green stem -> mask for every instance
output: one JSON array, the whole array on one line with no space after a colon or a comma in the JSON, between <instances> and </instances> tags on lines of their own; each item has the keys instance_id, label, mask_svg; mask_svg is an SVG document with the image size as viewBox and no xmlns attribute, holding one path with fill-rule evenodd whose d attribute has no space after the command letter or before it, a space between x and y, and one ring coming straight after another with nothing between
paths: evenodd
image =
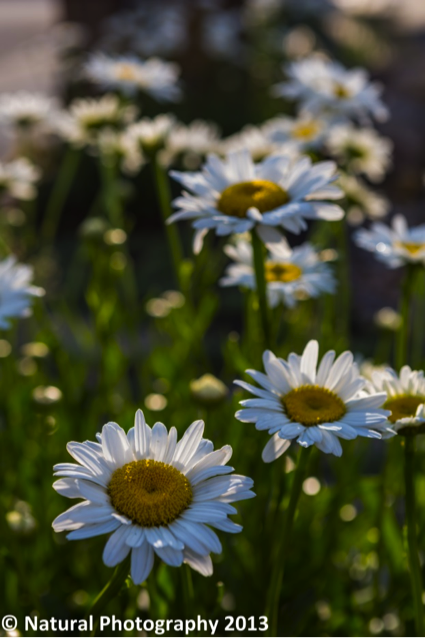
<instances>
[{"instance_id":1,"label":"green stem","mask_svg":"<svg viewBox=\"0 0 425 638\"><path fill-rule=\"evenodd\" d=\"M128 558L117 566L111 578L104 588L95 599L86 616L93 616L94 620L94 627L91 635L95 637L99 622L99 618L102 612L110 601L118 595L128 576L129 572L129 560Z\"/></svg>"},{"instance_id":2,"label":"green stem","mask_svg":"<svg viewBox=\"0 0 425 638\"><path fill-rule=\"evenodd\" d=\"M337 322L339 320L340 329L339 333L342 337L344 341L344 347L348 347L350 338L350 304L351 306L350 291L349 248L348 242L346 221L344 219L336 223L337 230L339 275L339 290L337 306Z\"/></svg>"},{"instance_id":3,"label":"green stem","mask_svg":"<svg viewBox=\"0 0 425 638\"><path fill-rule=\"evenodd\" d=\"M417 537L417 527L414 476L415 437L411 436L405 436L405 464L404 468L406 521L409 565L415 617L416 635L420 637L425 635L425 629L423 605L422 600L422 581L421 568L419 560Z\"/></svg>"},{"instance_id":4,"label":"green stem","mask_svg":"<svg viewBox=\"0 0 425 638\"><path fill-rule=\"evenodd\" d=\"M117 175L117 163L111 158L100 159L100 166L104 204L105 210L111 225L115 228L123 228L122 207L120 195L118 188Z\"/></svg>"},{"instance_id":5,"label":"green stem","mask_svg":"<svg viewBox=\"0 0 425 638\"><path fill-rule=\"evenodd\" d=\"M418 272L414 288L416 293L416 303L413 315L412 364L415 369L421 369L423 356L424 340L423 319L425 312L425 272L422 267Z\"/></svg>"},{"instance_id":6,"label":"green stem","mask_svg":"<svg viewBox=\"0 0 425 638\"><path fill-rule=\"evenodd\" d=\"M396 348L396 366L397 370L400 370L402 366L408 363L409 355L409 339L410 317L410 303L415 271L415 266L409 263L406 267L405 277L403 282L400 303L400 314L402 318L402 324L397 333Z\"/></svg>"},{"instance_id":7,"label":"green stem","mask_svg":"<svg viewBox=\"0 0 425 638\"><path fill-rule=\"evenodd\" d=\"M172 214L171 199L171 192L168 177L157 158L152 160L157 195L167 236L168 243L173 265L176 280L180 285L180 268L183 258L183 252L177 228L174 224L168 224L167 221Z\"/></svg>"},{"instance_id":8,"label":"green stem","mask_svg":"<svg viewBox=\"0 0 425 638\"><path fill-rule=\"evenodd\" d=\"M184 613L186 618L191 618L193 614L194 610L194 591L191 571L189 565L182 565L181 570L182 586L184 606Z\"/></svg>"},{"instance_id":9,"label":"green stem","mask_svg":"<svg viewBox=\"0 0 425 638\"><path fill-rule=\"evenodd\" d=\"M264 247L254 228L251 232L251 236L253 253L253 259L255 272L256 284L261 320L263 331L265 347L270 349L270 337L269 310L267 300L267 288L265 276L264 259Z\"/></svg>"},{"instance_id":10,"label":"green stem","mask_svg":"<svg viewBox=\"0 0 425 638\"><path fill-rule=\"evenodd\" d=\"M41 235L44 242L51 243L55 237L59 223L62 210L69 193L76 174L81 155L79 151L70 146L65 153L60 169L52 189L50 197L46 207L44 218L41 230Z\"/></svg>"},{"instance_id":11,"label":"green stem","mask_svg":"<svg viewBox=\"0 0 425 638\"><path fill-rule=\"evenodd\" d=\"M301 448L299 455L298 463L293 480L288 507L285 512L282 508L282 518L277 527L279 543L276 555L274 558L274 566L267 598L266 615L269 620L269 626L270 636L278 636L278 616L280 595L283 579L286 558L288 549L291 545L291 535L298 502L301 492L302 486L306 473L311 447L305 449Z\"/></svg>"}]
</instances>

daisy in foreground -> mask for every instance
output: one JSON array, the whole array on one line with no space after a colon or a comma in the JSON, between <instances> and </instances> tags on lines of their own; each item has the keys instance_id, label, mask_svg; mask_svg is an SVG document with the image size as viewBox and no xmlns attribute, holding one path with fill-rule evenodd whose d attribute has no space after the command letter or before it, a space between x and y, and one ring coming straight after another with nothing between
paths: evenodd
<instances>
[{"instance_id":1,"label":"daisy in foreground","mask_svg":"<svg viewBox=\"0 0 425 638\"><path fill-rule=\"evenodd\" d=\"M265 262L265 275L267 286L268 301L271 307L275 307L281 303L289 307L294 307L299 299L305 299L318 296L323 292L334 293L336 283L331 270L328 265L320 261L317 254L311 245L307 243L292 250L286 241L282 236L282 241L268 244L269 255ZM226 274L220 281L221 286L240 286L256 290L256 281L253 260L252 244L244 239L239 239L234 246L230 244L224 247L226 254L236 262L228 266Z\"/></svg>"},{"instance_id":2,"label":"daisy in foreground","mask_svg":"<svg viewBox=\"0 0 425 638\"><path fill-rule=\"evenodd\" d=\"M423 371L414 371L407 365L401 368L399 377L393 369L375 370L372 374L370 392L387 392L387 399L384 405L391 413L388 419L391 425L398 434L407 436L425 433L425 380Z\"/></svg>"},{"instance_id":3,"label":"daisy in foreground","mask_svg":"<svg viewBox=\"0 0 425 638\"><path fill-rule=\"evenodd\" d=\"M262 388L256 387L243 381L234 382L259 398L241 401L242 409L236 413L236 418L242 422L255 423L258 430L267 430L272 437L264 448L262 457L265 462L271 462L283 454L294 438L304 448L315 445L323 452L341 456L342 450L339 439L354 439L358 436L381 439L383 435L394 434L387 421L390 412L382 408L387 396L384 391L369 395L362 391L367 382L359 374L351 352L345 351L335 361L335 351L327 351L317 369L319 342L311 340L301 356L291 353L286 362L269 351L264 352L263 359L266 374L252 370L246 371Z\"/></svg>"},{"instance_id":4,"label":"daisy in foreground","mask_svg":"<svg viewBox=\"0 0 425 638\"><path fill-rule=\"evenodd\" d=\"M0 328L7 329L10 327L10 320L13 318L30 316L32 311L31 306L34 297L42 297L45 293L44 289L31 285L33 274L32 266L17 264L15 256L10 256L0 263Z\"/></svg>"},{"instance_id":5,"label":"daisy in foreground","mask_svg":"<svg viewBox=\"0 0 425 638\"><path fill-rule=\"evenodd\" d=\"M353 236L357 245L364 249L374 253L377 259L381 261L391 268L396 268L408 264L425 264L425 224L409 229L405 217L401 215L394 216L391 227L381 223L377 223L373 224L370 230L361 229Z\"/></svg>"},{"instance_id":6,"label":"daisy in foreground","mask_svg":"<svg viewBox=\"0 0 425 638\"><path fill-rule=\"evenodd\" d=\"M222 549L219 539L210 526L232 533L239 532L242 528L227 517L238 512L230 503L256 496L250 489L254 483L251 479L240 475L229 475L234 469L226 465L232 454L230 445L214 451L212 442L203 438L204 422L194 421L178 443L176 430L173 426L169 432L162 423L156 423L152 429L146 424L142 411L137 410L134 427L126 434L117 423L106 423L98 437L98 442L68 443L67 450L79 464L63 463L55 466L55 476L64 477L54 483L56 491L69 498L85 499L57 517L53 523L55 532L69 530L68 539L73 540L87 538L112 532L104 548L103 559L106 566L115 567L131 553L131 577L135 584L141 584L152 570L155 552L168 565L179 566L184 562L205 576L211 575L213 570L210 552L220 553Z\"/></svg>"},{"instance_id":7,"label":"daisy in foreground","mask_svg":"<svg viewBox=\"0 0 425 638\"><path fill-rule=\"evenodd\" d=\"M180 210L168 219L169 223L182 219L195 219L192 226L197 230L193 244L195 252L200 252L205 234L212 228L220 236L249 231L256 226L281 227L297 234L307 227L305 219L324 219L330 221L341 220L344 214L342 208L326 201L342 197L342 191L332 183L337 178L335 162L319 162L313 165L309 157L295 159L289 155L273 155L255 165L248 149L228 153L225 160L210 154L201 172L184 173L172 171L171 175L193 194L184 191L183 196L176 199L174 205Z\"/></svg>"},{"instance_id":8,"label":"daisy in foreground","mask_svg":"<svg viewBox=\"0 0 425 638\"><path fill-rule=\"evenodd\" d=\"M359 118L363 120L368 120L370 115L380 122L388 119L388 110L380 99L381 87L376 83L370 82L368 74L365 70L359 68L348 70L338 63L313 56L290 63L285 70L289 80L273 87L274 95L299 100L300 106L308 112Z\"/></svg>"},{"instance_id":9,"label":"daisy in foreground","mask_svg":"<svg viewBox=\"0 0 425 638\"><path fill-rule=\"evenodd\" d=\"M85 66L85 74L89 79L107 89L116 89L128 94L134 94L138 91L142 91L161 101L176 101L182 96L178 84L179 68L176 64L164 61L158 58L140 59L135 56L129 56L112 57L101 53L94 53L87 62Z\"/></svg>"}]
</instances>

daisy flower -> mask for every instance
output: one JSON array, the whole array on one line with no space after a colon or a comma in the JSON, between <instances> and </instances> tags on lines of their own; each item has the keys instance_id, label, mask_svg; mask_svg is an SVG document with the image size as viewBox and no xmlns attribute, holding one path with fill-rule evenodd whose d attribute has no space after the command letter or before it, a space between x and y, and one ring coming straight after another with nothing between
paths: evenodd
<instances>
[{"instance_id":1,"label":"daisy flower","mask_svg":"<svg viewBox=\"0 0 425 638\"><path fill-rule=\"evenodd\" d=\"M158 58L151 58L144 60L131 55L116 57L109 56L102 53L94 53L87 62L85 66L85 74L92 81L106 89L115 89L131 95L140 90L160 101L177 101L181 96L181 92L178 86L179 67L175 63L166 62Z\"/></svg>"},{"instance_id":2,"label":"daisy flower","mask_svg":"<svg viewBox=\"0 0 425 638\"><path fill-rule=\"evenodd\" d=\"M146 117L128 126L125 134L128 141L129 145L133 146L139 150L139 152L145 153L149 156L154 154L159 150L163 148L175 122L174 116L170 114L161 114L152 119Z\"/></svg>"},{"instance_id":3,"label":"daisy flower","mask_svg":"<svg viewBox=\"0 0 425 638\"><path fill-rule=\"evenodd\" d=\"M392 432L387 423L388 411L381 408L387 398L384 391L371 396L362 391L366 382L359 374L351 352L346 351L335 360L335 351L329 351L324 355L318 368L318 342L311 340L301 356L291 353L286 362L269 351L264 352L263 359L266 374L252 370L246 371L261 387L257 387L242 381L234 382L258 398L241 401L242 409L236 413L236 418L243 422L255 423L258 430L267 430L272 437L264 448L262 457L265 462L271 462L284 453L294 438L303 447L315 445L323 452L341 456L342 450L339 439L354 439L359 436L379 439Z\"/></svg>"},{"instance_id":4,"label":"daisy flower","mask_svg":"<svg viewBox=\"0 0 425 638\"><path fill-rule=\"evenodd\" d=\"M387 392L387 399L383 407L390 411L389 423L400 435L414 435L425 432L425 412L424 408L425 398L425 380L423 371L415 371L406 365L401 368L399 377L391 367L383 370L375 370L372 374L371 383L368 389L371 393L376 392Z\"/></svg>"},{"instance_id":5,"label":"daisy flower","mask_svg":"<svg viewBox=\"0 0 425 638\"><path fill-rule=\"evenodd\" d=\"M391 268L396 268L409 263L414 264L424 264L425 260L425 224L409 229L405 217L401 215L398 215L393 218L391 227L380 223L374 223L369 230L361 229L354 235L354 239L358 246L375 254L376 258L384 263Z\"/></svg>"},{"instance_id":6,"label":"daisy flower","mask_svg":"<svg viewBox=\"0 0 425 638\"><path fill-rule=\"evenodd\" d=\"M272 119L265 123L262 128L267 137L276 144L287 144L301 152L318 146L322 143L325 133L329 127L329 122L319 117L315 117L310 114L302 114L296 118L286 117L280 117Z\"/></svg>"},{"instance_id":7,"label":"daisy flower","mask_svg":"<svg viewBox=\"0 0 425 638\"><path fill-rule=\"evenodd\" d=\"M32 200L36 195L35 183L40 179L40 170L32 164L27 158L19 158L7 163L0 163L0 196L8 196L20 200Z\"/></svg>"},{"instance_id":8,"label":"daisy flower","mask_svg":"<svg viewBox=\"0 0 425 638\"><path fill-rule=\"evenodd\" d=\"M249 150L251 157L254 162L262 161L268 156L282 152L286 153L287 155L292 154L294 158L297 155L295 149L289 146L282 150L282 142L276 142L268 135L263 127L259 127L248 125L239 132L222 140L220 147L220 154L226 155L232 152L241 151L245 149Z\"/></svg>"},{"instance_id":9,"label":"daisy flower","mask_svg":"<svg viewBox=\"0 0 425 638\"><path fill-rule=\"evenodd\" d=\"M92 143L100 132L106 129L113 130L122 130L129 124L134 121L137 111L135 107L121 104L122 103L116 95L109 94L98 98L89 98L75 99L71 104L68 111L58 121L57 128L59 134L72 143L79 145Z\"/></svg>"},{"instance_id":10,"label":"daisy flower","mask_svg":"<svg viewBox=\"0 0 425 638\"><path fill-rule=\"evenodd\" d=\"M200 120L195 120L188 125L177 123L172 127L166 140L165 147L162 153L162 164L167 165L176 162L179 158L182 162L184 167L190 170L197 169L204 160L208 153L215 151L219 145L219 131L217 125L213 123Z\"/></svg>"},{"instance_id":11,"label":"daisy flower","mask_svg":"<svg viewBox=\"0 0 425 638\"><path fill-rule=\"evenodd\" d=\"M281 303L289 307L295 306L298 300L307 298L316 297L325 292L334 293L336 284L331 270L328 265L320 261L319 257L311 245L307 243L292 250L286 241L282 236L281 242L268 244L269 253L265 263L265 274L269 304L272 308ZM234 245L227 245L224 249L226 253L235 263L228 266L225 277L220 280L221 286L241 286L256 290L256 283L251 242L241 239Z\"/></svg>"},{"instance_id":12,"label":"daisy flower","mask_svg":"<svg viewBox=\"0 0 425 638\"><path fill-rule=\"evenodd\" d=\"M31 306L34 297L40 297L44 295L44 289L31 285L33 277L33 270L31 266L18 264L14 256L11 256L0 262L0 329L9 329L11 319L21 317L26 317L31 315Z\"/></svg>"},{"instance_id":13,"label":"daisy flower","mask_svg":"<svg viewBox=\"0 0 425 638\"><path fill-rule=\"evenodd\" d=\"M389 211L390 203L386 197L372 190L359 178L353 175L341 173L337 183L343 191L347 202L347 214L346 216L347 222L354 226L359 225L365 221L365 217L376 220L386 216Z\"/></svg>"},{"instance_id":14,"label":"daisy flower","mask_svg":"<svg viewBox=\"0 0 425 638\"><path fill-rule=\"evenodd\" d=\"M357 128L349 124L341 124L330 129L326 140L326 145L331 155L342 161L348 170L357 173L361 173L367 176L371 181L379 181L383 178L391 163L391 154L393 146L390 140L379 135L374 129L368 128Z\"/></svg>"},{"instance_id":15,"label":"daisy flower","mask_svg":"<svg viewBox=\"0 0 425 638\"><path fill-rule=\"evenodd\" d=\"M126 434L117 423L106 423L97 437L99 442L69 443L66 449L78 463L62 463L54 467L55 475L63 478L53 483L56 491L69 498L80 498L84 500L56 518L52 525L56 532L69 531L67 538L71 540L87 538L112 532L104 548L103 559L106 566L113 567L122 562L131 552L131 577L136 585L145 581L152 569L155 554L169 565L179 566L184 562L205 576L211 575L213 570L210 552L220 553L222 549L218 537L211 527L233 533L241 531L241 527L227 517L237 510L229 503L253 497L251 478L231 474L234 469L226 465L232 454L230 445L214 451L212 442L202 438L205 423L194 421L178 443L176 430L173 426L169 432L162 423L156 423L152 429L146 424L142 411L137 410L134 427Z\"/></svg>"},{"instance_id":16,"label":"daisy flower","mask_svg":"<svg viewBox=\"0 0 425 638\"><path fill-rule=\"evenodd\" d=\"M388 117L388 111L380 98L381 88L377 83L370 82L368 73L363 69L348 70L335 61L327 61L317 57L311 56L304 59L290 63L286 69L288 81L275 85L272 90L275 95L298 100L302 108L312 113L333 114L331 115L359 118L363 120L369 120L369 115L379 121L385 121Z\"/></svg>"},{"instance_id":17,"label":"daisy flower","mask_svg":"<svg viewBox=\"0 0 425 638\"><path fill-rule=\"evenodd\" d=\"M14 93L0 95L0 123L9 126L13 126L22 129L31 128L35 126L51 124L52 119L56 117L58 113L58 106L56 100L41 93L33 93L25 91L19 91Z\"/></svg>"},{"instance_id":18,"label":"daisy flower","mask_svg":"<svg viewBox=\"0 0 425 638\"><path fill-rule=\"evenodd\" d=\"M173 204L180 210L169 218L168 223L183 219L195 219L193 226L196 230L194 245L195 253L201 249L203 237L211 229L215 229L216 234L222 236L249 231L256 226L282 227L296 234L307 227L305 219L325 219L330 221L342 219L344 212L339 206L328 203L327 199L339 199L343 192L331 183L337 178L334 162L320 162L313 165L309 157L294 160L290 155L271 156L255 165L248 149L229 153L224 160L211 154L200 172L184 173L173 171L169 174L194 194L185 191Z\"/></svg>"}]
</instances>

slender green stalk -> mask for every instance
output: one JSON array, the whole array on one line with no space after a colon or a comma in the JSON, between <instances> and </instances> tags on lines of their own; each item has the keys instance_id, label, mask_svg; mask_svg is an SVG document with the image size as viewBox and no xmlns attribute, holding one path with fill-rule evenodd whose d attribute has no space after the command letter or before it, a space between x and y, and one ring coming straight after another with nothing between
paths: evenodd
<instances>
[{"instance_id":1,"label":"slender green stalk","mask_svg":"<svg viewBox=\"0 0 425 638\"><path fill-rule=\"evenodd\" d=\"M415 284L416 300L415 309L413 315L413 328L412 351L412 364L415 369L421 369L423 361L424 339L423 318L425 314L425 272L424 268L420 268L418 271Z\"/></svg>"},{"instance_id":2,"label":"slender green stalk","mask_svg":"<svg viewBox=\"0 0 425 638\"><path fill-rule=\"evenodd\" d=\"M157 195L163 219L172 260L176 280L180 285L180 269L183 258L183 252L177 228L174 224L168 224L167 221L172 214L171 201L171 192L168 177L157 158L153 158L152 163L155 180Z\"/></svg>"},{"instance_id":3,"label":"slender green stalk","mask_svg":"<svg viewBox=\"0 0 425 638\"><path fill-rule=\"evenodd\" d=\"M93 616L94 620L94 627L91 635L95 636L99 622L99 618L109 602L118 595L128 576L129 572L129 560L128 558L117 566L111 578L104 588L95 599L86 616Z\"/></svg>"},{"instance_id":4,"label":"slender green stalk","mask_svg":"<svg viewBox=\"0 0 425 638\"><path fill-rule=\"evenodd\" d=\"M399 370L404 365L408 363L409 355L409 343L410 321L410 312L411 298L415 272L415 266L409 263L406 267L406 272L402 287L400 303L400 312L402 319L402 325L397 333L396 348L396 368Z\"/></svg>"},{"instance_id":5,"label":"slender green stalk","mask_svg":"<svg viewBox=\"0 0 425 638\"><path fill-rule=\"evenodd\" d=\"M106 158L100 160L100 168L101 174L103 195L105 211L112 226L116 228L123 228L122 208L122 204L118 187L117 172L117 163L111 158Z\"/></svg>"},{"instance_id":6,"label":"slender green stalk","mask_svg":"<svg viewBox=\"0 0 425 638\"><path fill-rule=\"evenodd\" d=\"M338 254L339 276L339 286L338 297L334 298L337 304L337 322L339 326L339 333L344 341L344 347L349 346L350 336L350 304L351 306L350 291L351 287L350 283L349 254L349 247L348 242L346 221L345 219L335 223L337 230Z\"/></svg>"},{"instance_id":7,"label":"slender green stalk","mask_svg":"<svg viewBox=\"0 0 425 638\"><path fill-rule=\"evenodd\" d=\"M64 204L68 196L77 171L81 155L79 151L69 146L65 154L57 177L53 186L49 200L46 207L41 232L42 239L46 243L51 243L54 239L56 234Z\"/></svg>"},{"instance_id":8,"label":"slender green stalk","mask_svg":"<svg viewBox=\"0 0 425 638\"><path fill-rule=\"evenodd\" d=\"M194 591L191 571L189 565L182 565L180 570L182 581L182 587L184 606L184 614L186 618L191 618L194 612Z\"/></svg>"},{"instance_id":9,"label":"slender green stalk","mask_svg":"<svg viewBox=\"0 0 425 638\"><path fill-rule=\"evenodd\" d=\"M301 492L302 486L306 473L311 447L305 449L301 448L293 480L288 507L286 510L282 510L282 518L277 527L277 535L279 542L276 554L273 558L274 565L267 599L266 614L269 620L269 636L278 636L278 619L279 603L286 559L288 550L291 546L291 535L298 502Z\"/></svg>"},{"instance_id":10,"label":"slender green stalk","mask_svg":"<svg viewBox=\"0 0 425 638\"><path fill-rule=\"evenodd\" d=\"M417 537L417 523L414 478L414 467L415 437L406 435L404 448L405 452L404 478L405 480L405 496L406 518L408 553L410 574L413 598L413 603L415 616L416 636L421 637L425 636L425 631L424 612L422 600L422 581L421 568L419 560Z\"/></svg>"},{"instance_id":11,"label":"slender green stalk","mask_svg":"<svg viewBox=\"0 0 425 638\"><path fill-rule=\"evenodd\" d=\"M265 276L264 259L264 247L254 228L251 233L252 244L257 293L264 338L265 347L270 349L270 335L269 310L267 300L267 288Z\"/></svg>"}]
</instances>

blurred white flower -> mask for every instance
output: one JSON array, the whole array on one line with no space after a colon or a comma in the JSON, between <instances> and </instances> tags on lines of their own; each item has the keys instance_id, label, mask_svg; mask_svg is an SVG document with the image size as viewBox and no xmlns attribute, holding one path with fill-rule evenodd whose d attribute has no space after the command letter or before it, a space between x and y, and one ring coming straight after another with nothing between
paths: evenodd
<instances>
[{"instance_id":1,"label":"blurred white flower","mask_svg":"<svg viewBox=\"0 0 425 638\"><path fill-rule=\"evenodd\" d=\"M401 215L397 215L393 218L391 227L381 223L374 223L370 230L360 229L355 233L354 238L357 245L364 249L374 253L377 259L385 264L390 268L396 268L404 265L408 263L425 265L425 224L415 227L409 229L405 217Z\"/></svg>"},{"instance_id":2,"label":"blurred white flower","mask_svg":"<svg viewBox=\"0 0 425 638\"><path fill-rule=\"evenodd\" d=\"M193 194L185 191L173 204L180 210L169 218L169 223L182 219L195 219L193 226L196 230L194 241L194 252L200 252L204 235L211 229L221 236L246 232L257 226L266 227L271 235L271 228L279 226L296 233L306 228L306 219L340 220L343 216L343 211L338 205L327 203L327 199L339 199L343 192L332 184L336 177L334 162L321 162L313 164L307 156L295 161L288 155L270 156L262 162L254 164L249 151L245 149L227 154L225 160L211 154L200 172L186 173L172 171L171 175Z\"/></svg>"},{"instance_id":3,"label":"blurred white flower","mask_svg":"<svg viewBox=\"0 0 425 638\"><path fill-rule=\"evenodd\" d=\"M33 93L25 91L20 91L13 93L0 95L0 124L21 129L30 129L42 127L44 129L49 129L59 112L59 106L55 99L40 93Z\"/></svg>"},{"instance_id":4,"label":"blurred white flower","mask_svg":"<svg viewBox=\"0 0 425 638\"><path fill-rule=\"evenodd\" d=\"M26 158L19 158L7 163L0 163L0 196L11 197L20 200L30 200L36 197L36 190L35 185L40 177L40 170L35 166Z\"/></svg>"},{"instance_id":5,"label":"blurred white flower","mask_svg":"<svg viewBox=\"0 0 425 638\"><path fill-rule=\"evenodd\" d=\"M14 256L11 256L0 262L0 329L9 329L11 319L19 317L28 317L32 312L31 308L33 297L39 297L44 295L44 289L30 285L33 278L33 270L31 266L18 264Z\"/></svg>"},{"instance_id":6,"label":"blurred white flower","mask_svg":"<svg viewBox=\"0 0 425 638\"><path fill-rule=\"evenodd\" d=\"M388 117L388 111L381 99L381 87L376 83L370 82L368 73L363 69L358 68L351 70L346 70L339 62L325 60L314 55L299 61L291 62L285 69L289 80L273 86L273 95L298 100L302 108L313 113L358 118L363 121L369 121L369 115L379 121L385 121Z\"/></svg>"},{"instance_id":7,"label":"blurred white flower","mask_svg":"<svg viewBox=\"0 0 425 638\"><path fill-rule=\"evenodd\" d=\"M320 260L318 255L310 244L304 244L292 250L283 237L279 243L271 243L267 245L269 253L265 262L265 276L267 284L267 292L270 306L275 307L281 303L289 307L295 306L300 297L304 299L316 297L325 292L334 293L336 284L331 268ZM228 266L225 276L219 281L222 286L240 286L255 289L256 283L251 243L242 239L235 241L235 245L229 244L224 249L227 255L236 262Z\"/></svg>"},{"instance_id":8,"label":"blurred white flower","mask_svg":"<svg viewBox=\"0 0 425 638\"><path fill-rule=\"evenodd\" d=\"M382 195L373 191L360 179L352 175L341 174L337 182L343 191L348 202L347 207L347 221L354 226L360 225L366 218L375 219L379 219L386 216L390 207L390 202Z\"/></svg>"},{"instance_id":9,"label":"blurred white flower","mask_svg":"<svg viewBox=\"0 0 425 638\"><path fill-rule=\"evenodd\" d=\"M270 120L265 123L262 128L267 137L276 144L281 144L289 145L299 151L314 149L322 143L325 134L330 127L330 123L326 120L320 117L315 117L309 114L302 114L295 118L287 117L278 117Z\"/></svg>"},{"instance_id":10,"label":"blurred white flower","mask_svg":"<svg viewBox=\"0 0 425 638\"><path fill-rule=\"evenodd\" d=\"M425 432L425 414L424 410L425 396L425 380L423 371L414 371L406 365L401 368L399 377L393 369L388 367L384 370L375 370L372 374L372 379L367 389L370 393L377 392L387 392L387 399L383 407L391 412L388 418L389 423L399 434L408 435L413 435Z\"/></svg>"},{"instance_id":11,"label":"blurred white flower","mask_svg":"<svg viewBox=\"0 0 425 638\"><path fill-rule=\"evenodd\" d=\"M143 91L160 101L177 101L181 96L181 91L178 85L179 68L176 64L164 61L158 58L143 60L131 55L114 57L98 52L91 55L84 68L85 75L92 81L105 89L116 89L128 94L133 94L139 91Z\"/></svg>"},{"instance_id":12,"label":"blurred white flower","mask_svg":"<svg viewBox=\"0 0 425 638\"><path fill-rule=\"evenodd\" d=\"M82 145L89 144L96 140L98 134L103 130L123 130L126 125L134 121L137 111L136 107L129 105L123 105L117 96L109 94L98 98L82 98L76 99L70 104L68 112L67 110L58 121L57 126L58 133L71 143L78 145Z\"/></svg>"},{"instance_id":13,"label":"blurred white flower","mask_svg":"<svg viewBox=\"0 0 425 638\"><path fill-rule=\"evenodd\" d=\"M144 118L128 126L125 133L127 143L140 153L145 154L149 157L153 154L164 148L164 147L172 129L175 121L174 116L170 114L161 114L153 118Z\"/></svg>"},{"instance_id":14,"label":"blurred white flower","mask_svg":"<svg viewBox=\"0 0 425 638\"><path fill-rule=\"evenodd\" d=\"M259 127L251 125L246 125L241 131L222 140L219 147L220 154L226 155L229 153L246 149L250 152L251 157L254 162L262 161L269 156L275 154L282 152L289 156L290 155L294 158L298 156L296 149L286 144L282 144L282 141L277 142L268 134L264 127Z\"/></svg>"},{"instance_id":15,"label":"blurred white flower","mask_svg":"<svg viewBox=\"0 0 425 638\"><path fill-rule=\"evenodd\" d=\"M66 497L84 499L54 520L53 527L56 532L69 531L67 538L71 540L88 538L112 532L104 548L103 561L108 567L114 567L131 555L131 576L134 583L139 584L146 580L152 570L155 554L168 565L179 567L184 562L205 576L212 575L213 569L210 553L221 553L222 547L218 537L211 527L233 533L241 531L241 527L227 517L238 512L230 502L251 498L253 481L248 477L230 474L234 468L225 466L232 454L231 446L226 446L214 452L212 442L203 438L204 422L195 420L178 443L176 430L173 426L169 432L162 423L156 423L152 429L146 424L142 411L137 410L134 427L127 434L117 423L107 423L97 437L99 442L69 443L67 448L78 464L62 463L55 466L55 475L63 478L54 483L55 490Z\"/></svg>"},{"instance_id":16,"label":"blurred white flower","mask_svg":"<svg viewBox=\"0 0 425 638\"><path fill-rule=\"evenodd\" d=\"M340 162L342 161L347 169L355 173L362 173L368 177L371 181L379 181L383 178L391 163L391 157L393 145L390 139L380 136L373 128L357 128L349 124L342 124L331 128L327 136L326 145L330 153Z\"/></svg>"},{"instance_id":17,"label":"blurred white flower","mask_svg":"<svg viewBox=\"0 0 425 638\"><path fill-rule=\"evenodd\" d=\"M194 170L198 168L208 154L212 152L216 152L219 147L219 131L216 124L200 120L194 120L189 124L175 123L171 128L165 142L165 147L161 154L161 162L165 165L169 165L180 160L185 168L189 170Z\"/></svg>"},{"instance_id":18,"label":"blurred white flower","mask_svg":"<svg viewBox=\"0 0 425 638\"><path fill-rule=\"evenodd\" d=\"M136 174L140 169L144 162L143 156L135 146L130 143L126 131L122 132L110 129L101 130L91 148L92 153L97 155L105 162L112 161L113 164L117 163L125 173L132 174Z\"/></svg>"},{"instance_id":19,"label":"blurred white flower","mask_svg":"<svg viewBox=\"0 0 425 638\"><path fill-rule=\"evenodd\" d=\"M262 387L257 387L242 381L234 382L257 397L240 402L243 408L236 413L236 418L243 422L255 423L258 430L267 430L272 437L264 449L262 457L265 462L270 462L282 455L294 438L303 447L315 445L324 452L340 456L343 452L338 438L350 440L360 436L380 439L393 433L387 422L389 412L381 407L386 399L386 392L375 393L371 397L362 391L366 382L359 374L357 366L353 362L353 354L347 350L335 360L335 351L325 353L317 369L319 347L317 341L310 341L301 356L291 353L286 361L277 357L270 351L264 352L263 359L266 374L252 370L245 371Z\"/></svg>"}]
</instances>

